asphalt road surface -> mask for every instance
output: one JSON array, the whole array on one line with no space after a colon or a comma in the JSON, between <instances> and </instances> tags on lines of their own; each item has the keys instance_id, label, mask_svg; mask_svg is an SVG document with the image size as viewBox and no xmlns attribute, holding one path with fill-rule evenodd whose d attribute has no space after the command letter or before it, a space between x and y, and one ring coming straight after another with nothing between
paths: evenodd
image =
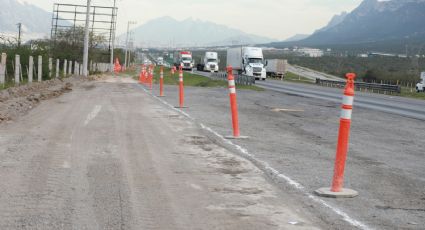
<instances>
[{"instance_id":1,"label":"asphalt road surface","mask_svg":"<svg viewBox=\"0 0 425 230\"><path fill-rule=\"evenodd\" d=\"M336 229L422 229L425 225L425 145L424 141L425 125L423 120L367 107L367 100L385 101L389 104L395 105L397 111L404 106L410 107L424 102L381 95L368 95L356 97L354 108L345 178L345 187L357 190L360 195L353 199L337 199L319 198L313 194L313 190L331 185L339 121L342 91L319 87L265 81L264 85L274 85L273 89L260 92L248 90L238 90L238 99L241 134L251 137L246 140L235 140L240 154L254 162L277 182L283 191L293 195L294 200L314 210L320 218ZM185 87L185 103L188 107L183 111L195 121L211 129L222 136L231 134L231 119L228 92L228 88L199 88ZM169 85L165 90L167 97L163 99L169 104L178 105L178 87ZM310 89L326 92L326 96L303 96L302 93L308 93ZM283 87L297 89L296 93L278 90ZM154 94L158 93L155 85Z\"/></svg>"},{"instance_id":2,"label":"asphalt road surface","mask_svg":"<svg viewBox=\"0 0 425 230\"><path fill-rule=\"evenodd\" d=\"M288 67L288 71L304 77L309 79L315 82L317 78L325 80L342 80L341 78L331 75L317 71L303 67L293 65L289 65Z\"/></svg>"},{"instance_id":3,"label":"asphalt road surface","mask_svg":"<svg viewBox=\"0 0 425 230\"><path fill-rule=\"evenodd\" d=\"M327 221L312 208L296 200L291 192L285 192L270 182L263 172L249 161L230 151L220 142L209 138L205 130L200 128L198 124L149 95L132 80L108 78L104 81L83 84L75 87L71 93L42 103L26 115L11 122L0 125L0 200L0 229L187 229L340 229L347 225Z\"/></svg>"},{"instance_id":4,"label":"asphalt road surface","mask_svg":"<svg viewBox=\"0 0 425 230\"><path fill-rule=\"evenodd\" d=\"M387 95L383 95L364 92L356 92L355 99L355 107L359 107L393 114L416 119L425 120L425 101L423 100L413 99ZM276 80L272 80L268 79L267 81L256 81L256 85L269 90L288 94L334 102L342 102L342 93L341 89L329 88L315 85L284 82ZM196 71L196 73L209 77L210 73Z\"/></svg>"},{"instance_id":5,"label":"asphalt road surface","mask_svg":"<svg viewBox=\"0 0 425 230\"><path fill-rule=\"evenodd\" d=\"M383 95L361 92L356 92L355 99L355 106L358 107L380 111L412 118L423 120L425 120L425 100L412 99L394 96ZM313 98L336 102L340 102L342 97L342 93L341 89L328 88L314 85L291 83L272 80L265 82L257 82L257 85L266 89L284 93Z\"/></svg>"}]
</instances>

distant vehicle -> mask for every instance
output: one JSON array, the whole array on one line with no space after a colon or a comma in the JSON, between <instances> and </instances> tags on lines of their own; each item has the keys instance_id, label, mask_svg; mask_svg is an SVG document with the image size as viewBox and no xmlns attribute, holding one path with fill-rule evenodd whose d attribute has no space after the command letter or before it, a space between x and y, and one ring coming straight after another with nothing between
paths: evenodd
<instances>
[{"instance_id":1,"label":"distant vehicle","mask_svg":"<svg viewBox=\"0 0 425 230\"><path fill-rule=\"evenodd\" d=\"M157 60L157 65L161 66L164 65L164 58L162 57L158 57Z\"/></svg>"},{"instance_id":2,"label":"distant vehicle","mask_svg":"<svg viewBox=\"0 0 425 230\"><path fill-rule=\"evenodd\" d=\"M251 47L244 47L240 48L229 48L227 51L227 66L232 66L234 70L238 72L238 74L244 74L248 76L254 76L258 80L266 80L266 70L265 68L266 64L264 60L263 53L261 48Z\"/></svg>"},{"instance_id":3,"label":"distant vehicle","mask_svg":"<svg viewBox=\"0 0 425 230\"><path fill-rule=\"evenodd\" d=\"M272 60L267 60L267 64L266 69L267 77L275 77L283 79L287 71L287 68L288 64L287 60L279 59L270 59Z\"/></svg>"},{"instance_id":4,"label":"distant vehicle","mask_svg":"<svg viewBox=\"0 0 425 230\"><path fill-rule=\"evenodd\" d=\"M422 72L421 75L421 82L416 85L416 91L419 92L425 92L425 72Z\"/></svg>"},{"instance_id":5,"label":"distant vehicle","mask_svg":"<svg viewBox=\"0 0 425 230\"><path fill-rule=\"evenodd\" d=\"M174 55L174 64L178 69L180 66L185 70L192 70L194 67L194 62L192 57L192 53L188 51L182 51L184 52L180 52L176 55Z\"/></svg>"},{"instance_id":6,"label":"distant vehicle","mask_svg":"<svg viewBox=\"0 0 425 230\"><path fill-rule=\"evenodd\" d=\"M197 64L197 70L199 71L214 72L218 72L219 70L219 66L218 53L214 52L206 52L202 59L201 58L201 63Z\"/></svg>"}]
</instances>

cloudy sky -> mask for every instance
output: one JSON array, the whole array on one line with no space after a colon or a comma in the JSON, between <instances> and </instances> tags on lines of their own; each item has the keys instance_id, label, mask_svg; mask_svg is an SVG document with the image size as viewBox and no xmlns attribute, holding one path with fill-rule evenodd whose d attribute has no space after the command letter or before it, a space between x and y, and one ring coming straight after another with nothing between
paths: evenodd
<instances>
[{"instance_id":1,"label":"cloudy sky","mask_svg":"<svg viewBox=\"0 0 425 230\"><path fill-rule=\"evenodd\" d=\"M236 28L249 33L260 35L282 40L296 34L310 34L315 30L326 25L333 15L341 13L343 11L351 11L360 4L362 0L117 0L119 10L118 17L118 34L123 33L126 29L126 21L133 20L141 24L145 23L149 20L164 16L169 16L181 20L191 17L195 19L206 20ZM85 4L87 0L31 0L30 2L41 7L50 12L54 2L78 4ZM112 5L114 0L92 0L95 5Z\"/></svg>"}]
</instances>

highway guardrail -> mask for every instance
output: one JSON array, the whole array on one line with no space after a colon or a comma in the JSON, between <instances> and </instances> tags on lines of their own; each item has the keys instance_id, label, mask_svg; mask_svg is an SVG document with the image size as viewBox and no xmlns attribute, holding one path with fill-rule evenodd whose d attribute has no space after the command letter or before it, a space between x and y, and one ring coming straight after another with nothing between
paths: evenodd
<instances>
[{"instance_id":1,"label":"highway guardrail","mask_svg":"<svg viewBox=\"0 0 425 230\"><path fill-rule=\"evenodd\" d=\"M359 82L355 82L355 89L361 91L361 90L379 93L385 93L383 94L392 93L401 93L401 86L395 85L384 84L372 83ZM341 81L325 80L317 78L316 80L316 84L329 87L340 88L344 88L347 82Z\"/></svg>"},{"instance_id":2,"label":"highway guardrail","mask_svg":"<svg viewBox=\"0 0 425 230\"><path fill-rule=\"evenodd\" d=\"M243 75L243 74L241 75L235 75L235 83L239 85L254 85L255 83L255 77L251 76ZM211 78L218 80L228 81L228 78L227 73L221 72L217 73L215 73L211 74Z\"/></svg>"}]
</instances>

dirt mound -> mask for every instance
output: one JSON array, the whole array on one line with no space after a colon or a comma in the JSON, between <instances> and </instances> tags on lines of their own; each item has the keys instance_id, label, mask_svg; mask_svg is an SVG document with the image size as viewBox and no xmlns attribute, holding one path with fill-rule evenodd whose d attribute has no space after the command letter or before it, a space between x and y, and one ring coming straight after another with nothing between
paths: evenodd
<instances>
[{"instance_id":1,"label":"dirt mound","mask_svg":"<svg viewBox=\"0 0 425 230\"><path fill-rule=\"evenodd\" d=\"M34 83L10 88L0 91L0 123L4 121L13 120L19 116L24 114L37 105L40 101L49 99L57 97L67 92L72 91L73 83L83 80L79 77L71 77L63 80L59 79L48 80L48 81Z\"/></svg>"}]
</instances>

